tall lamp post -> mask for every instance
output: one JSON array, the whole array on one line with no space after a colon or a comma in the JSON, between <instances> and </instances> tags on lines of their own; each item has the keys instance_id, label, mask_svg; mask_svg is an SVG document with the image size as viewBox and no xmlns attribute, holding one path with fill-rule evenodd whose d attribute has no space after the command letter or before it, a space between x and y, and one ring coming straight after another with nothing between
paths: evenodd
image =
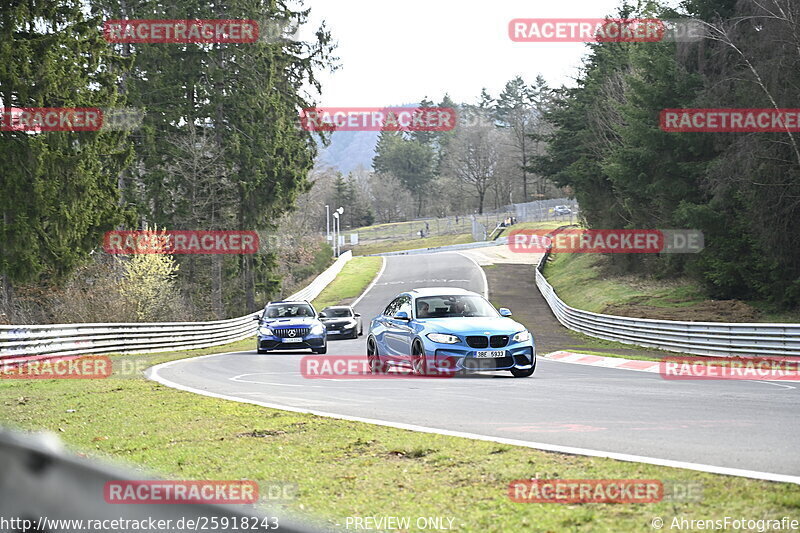
<instances>
[{"instance_id":1,"label":"tall lamp post","mask_svg":"<svg viewBox=\"0 0 800 533\"><path fill-rule=\"evenodd\" d=\"M338 218L338 229L340 235L341 233L341 216L344 212L344 208L340 206L336 211L338 215L337 220ZM337 257L339 256L340 252L339 238L337 235Z\"/></svg>"},{"instance_id":2,"label":"tall lamp post","mask_svg":"<svg viewBox=\"0 0 800 533\"><path fill-rule=\"evenodd\" d=\"M329 205L325 204L326 214L326 241L331 241L330 228L330 220Z\"/></svg>"},{"instance_id":3,"label":"tall lamp post","mask_svg":"<svg viewBox=\"0 0 800 533\"><path fill-rule=\"evenodd\" d=\"M339 253L338 252L338 240L337 227L339 220L339 213L334 210L333 217L333 241L332 246L333 244L334 257L338 257Z\"/></svg>"}]
</instances>

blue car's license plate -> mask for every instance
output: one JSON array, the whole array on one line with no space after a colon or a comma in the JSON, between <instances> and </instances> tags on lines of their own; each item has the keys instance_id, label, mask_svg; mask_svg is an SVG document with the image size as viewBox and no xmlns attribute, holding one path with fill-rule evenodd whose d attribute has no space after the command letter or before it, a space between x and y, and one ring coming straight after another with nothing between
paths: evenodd
<instances>
[{"instance_id":1,"label":"blue car's license plate","mask_svg":"<svg viewBox=\"0 0 800 533\"><path fill-rule=\"evenodd\" d=\"M475 358L500 358L505 357L505 351L501 350L502 351L477 351Z\"/></svg>"}]
</instances>

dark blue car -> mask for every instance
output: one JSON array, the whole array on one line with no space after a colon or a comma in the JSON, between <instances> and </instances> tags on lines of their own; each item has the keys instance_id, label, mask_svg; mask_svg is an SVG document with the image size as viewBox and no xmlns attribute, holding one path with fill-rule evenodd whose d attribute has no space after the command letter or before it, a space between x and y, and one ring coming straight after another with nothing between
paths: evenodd
<instances>
[{"instance_id":1,"label":"dark blue car","mask_svg":"<svg viewBox=\"0 0 800 533\"><path fill-rule=\"evenodd\" d=\"M313 306L308 301L277 301L268 303L260 316L254 318L260 322L257 334L257 350L259 354L275 351L303 349L311 349L314 353L323 354L327 352L327 341L326 328L319 319Z\"/></svg>"}]
</instances>

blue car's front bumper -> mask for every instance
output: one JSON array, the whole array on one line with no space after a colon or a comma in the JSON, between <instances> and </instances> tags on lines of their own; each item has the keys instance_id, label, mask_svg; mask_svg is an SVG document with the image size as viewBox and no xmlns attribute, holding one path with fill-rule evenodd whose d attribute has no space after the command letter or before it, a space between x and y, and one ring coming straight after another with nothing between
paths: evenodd
<instances>
[{"instance_id":1,"label":"blue car's front bumper","mask_svg":"<svg viewBox=\"0 0 800 533\"><path fill-rule=\"evenodd\" d=\"M535 346L531 341L511 343L501 348L494 348L476 349L462 343L452 344L444 344L427 340L423 342L425 348L427 368L443 372L452 371L509 370L513 369L524 370L530 369L535 363L536 354ZM502 357L478 358L477 351L504 352Z\"/></svg>"}]
</instances>

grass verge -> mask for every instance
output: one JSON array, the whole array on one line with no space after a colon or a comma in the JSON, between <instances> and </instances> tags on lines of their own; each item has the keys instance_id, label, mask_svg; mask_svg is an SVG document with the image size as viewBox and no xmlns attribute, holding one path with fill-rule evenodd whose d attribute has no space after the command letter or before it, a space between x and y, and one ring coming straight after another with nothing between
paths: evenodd
<instances>
[{"instance_id":1,"label":"grass verge","mask_svg":"<svg viewBox=\"0 0 800 533\"><path fill-rule=\"evenodd\" d=\"M687 278L673 279L659 279L628 275L624 276L610 274L607 267L608 258L598 254L562 254L554 254L545 267L545 275L561 299L571 306L590 311L616 315L667 320L686 320L720 322L800 322L800 311L779 312L766 309L763 303L734 300L711 300L700 284Z\"/></svg>"},{"instance_id":2,"label":"grass verge","mask_svg":"<svg viewBox=\"0 0 800 533\"><path fill-rule=\"evenodd\" d=\"M516 224L508 228L508 232L509 231L524 229L555 229L562 226L569 224L569 221L549 220L550 221L534 222L524 222Z\"/></svg>"},{"instance_id":3,"label":"grass verge","mask_svg":"<svg viewBox=\"0 0 800 533\"><path fill-rule=\"evenodd\" d=\"M553 453L493 443L409 431L288 412L211 398L168 388L143 378L114 375L101 380L0 381L0 419L4 425L33 430L46 429L57 433L70 447L91 457L121 460L173 479L250 479L261 483L288 482L298 485L297 499L288 502L282 511L315 517L323 524L343 524L347 516L393 516L453 518L454 531L648 531L655 515L669 523L675 517L713 519L728 516L762 518L796 516L800 510L800 489L794 485L750 480L663 467ZM704 488L702 501L643 504L592 504L574 505L513 503L506 495L509 481L537 476L544 478L583 479L653 479L701 482ZM188 352L114 357L115 366L125 360L151 364L208 353L252 349L252 341L246 340L232 345Z\"/></svg>"},{"instance_id":4,"label":"grass verge","mask_svg":"<svg viewBox=\"0 0 800 533\"><path fill-rule=\"evenodd\" d=\"M320 294L317 298L313 300L312 305L319 311L330 305L349 304L362 293L370 282L374 279L381 267L383 259L379 257L355 257L346 263L339 274Z\"/></svg>"}]
</instances>

